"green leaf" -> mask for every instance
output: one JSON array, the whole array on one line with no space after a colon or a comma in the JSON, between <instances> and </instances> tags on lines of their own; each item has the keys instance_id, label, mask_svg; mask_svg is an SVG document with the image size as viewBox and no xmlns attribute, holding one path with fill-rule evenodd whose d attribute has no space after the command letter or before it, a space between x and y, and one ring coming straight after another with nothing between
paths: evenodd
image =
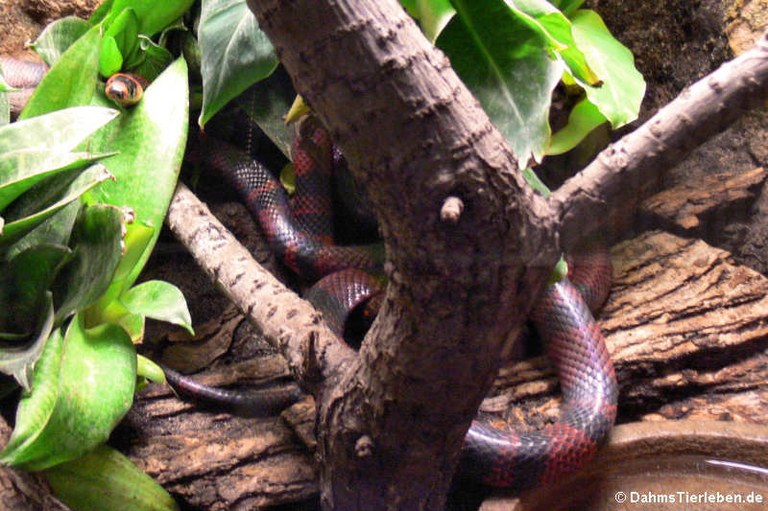
<instances>
[{"instance_id":1,"label":"green leaf","mask_svg":"<svg viewBox=\"0 0 768 511\"><path fill-rule=\"evenodd\" d=\"M139 22L138 33L151 36L159 32L185 13L193 4L195 0L165 0L161 2L154 0L114 0L107 14L98 13L98 17L105 16L105 23L108 27L127 7L133 9Z\"/></svg>"},{"instance_id":2,"label":"green leaf","mask_svg":"<svg viewBox=\"0 0 768 511\"><path fill-rule=\"evenodd\" d=\"M43 31L31 45L32 49L51 67L56 64L62 55L73 43L87 32L89 23L77 17L71 16L56 20L45 27Z\"/></svg>"},{"instance_id":3,"label":"green leaf","mask_svg":"<svg viewBox=\"0 0 768 511\"><path fill-rule=\"evenodd\" d=\"M101 44L101 33L99 27L94 27L81 37L65 51L55 66L50 69L38 86L24 109L19 116L20 119L27 119L68 107L89 104L94 93L98 76L99 52Z\"/></svg>"},{"instance_id":4,"label":"green leaf","mask_svg":"<svg viewBox=\"0 0 768 511\"><path fill-rule=\"evenodd\" d=\"M0 237L0 242L7 242L18 238L39 224L98 184L112 177L103 165L98 164L90 167L79 173L75 178L63 181L61 187L52 187L46 181L43 191L48 192L44 194L31 192L21 197L8 212L5 228Z\"/></svg>"},{"instance_id":5,"label":"green leaf","mask_svg":"<svg viewBox=\"0 0 768 511\"><path fill-rule=\"evenodd\" d=\"M547 42L541 34L518 16L502 0L453 0L459 16L454 17L439 37L437 43L449 57L455 70L472 91L499 130L505 135L522 166L531 158L540 160L548 143L550 133L548 119L552 91L562 75L563 64L548 57Z\"/></svg>"},{"instance_id":6,"label":"green leaf","mask_svg":"<svg viewBox=\"0 0 768 511\"><path fill-rule=\"evenodd\" d=\"M555 155L562 154L574 148L594 129L607 121L604 115L599 111L597 107L586 98L582 98L574 107L569 116L567 125L551 137L550 146L547 151L547 155Z\"/></svg>"},{"instance_id":7,"label":"green leaf","mask_svg":"<svg viewBox=\"0 0 768 511\"><path fill-rule=\"evenodd\" d=\"M72 252L67 246L55 244L40 244L18 254L6 264L0 277L0 331L17 333L28 335L38 326L40 316L52 283L61 267L70 260Z\"/></svg>"},{"instance_id":8,"label":"green leaf","mask_svg":"<svg viewBox=\"0 0 768 511\"><path fill-rule=\"evenodd\" d=\"M74 201L67 205L34 228L20 239L9 246L0 245L0 257L4 256L7 261L26 250L41 244L55 244L66 245L71 237L71 233L78 215L81 205L79 201Z\"/></svg>"},{"instance_id":9,"label":"green leaf","mask_svg":"<svg viewBox=\"0 0 768 511\"><path fill-rule=\"evenodd\" d=\"M0 455L0 463L12 463L13 459L27 446L33 443L48 423L54 410L59 393L59 388L58 384L64 340L62 328L56 328L44 342L43 350L33 370L31 390L23 394L17 409L14 429L10 438Z\"/></svg>"},{"instance_id":10,"label":"green leaf","mask_svg":"<svg viewBox=\"0 0 768 511\"><path fill-rule=\"evenodd\" d=\"M120 297L120 301L131 313L143 315L150 318L182 326L194 335L192 327L190 314L184 296L177 287L167 282L159 281L148 281L133 287Z\"/></svg>"},{"instance_id":11,"label":"green leaf","mask_svg":"<svg viewBox=\"0 0 768 511\"><path fill-rule=\"evenodd\" d=\"M102 41L102 45L99 57L99 73L103 76L108 77L120 71L123 65L123 55L120 50L117 42L114 37L106 35Z\"/></svg>"},{"instance_id":12,"label":"green leaf","mask_svg":"<svg viewBox=\"0 0 768 511\"><path fill-rule=\"evenodd\" d=\"M151 82L173 61L173 55L166 49L156 44L150 39L145 36L139 36L139 51L136 52L134 61L128 64L131 71L143 77Z\"/></svg>"},{"instance_id":13,"label":"green leaf","mask_svg":"<svg viewBox=\"0 0 768 511\"><path fill-rule=\"evenodd\" d=\"M92 13L90 17L87 22L90 27L95 26L106 18L112 11L114 0L104 0Z\"/></svg>"},{"instance_id":14,"label":"green leaf","mask_svg":"<svg viewBox=\"0 0 768 511\"><path fill-rule=\"evenodd\" d=\"M101 202L133 209L137 222L155 229L152 240L148 244L150 248L154 245L175 189L185 147L188 128L188 103L187 68L183 60L179 59L166 69L146 90L141 102L94 137L93 147L118 150L119 154L102 161L115 178L114 182L106 182L87 194L87 200L91 203ZM134 282L149 256L149 250L141 257L129 274L112 290L117 296Z\"/></svg>"},{"instance_id":15,"label":"green leaf","mask_svg":"<svg viewBox=\"0 0 768 511\"><path fill-rule=\"evenodd\" d=\"M149 226L139 221L135 221L127 226L126 232L124 238L124 254L116 271L114 280L127 278L133 273L134 269L144 257L150 255L156 232L158 228Z\"/></svg>"},{"instance_id":16,"label":"green leaf","mask_svg":"<svg viewBox=\"0 0 768 511\"><path fill-rule=\"evenodd\" d=\"M265 34L259 29L257 21L248 8L245 0L203 0L198 36L202 58L201 62L204 92L202 112L198 121L201 126L205 125L219 110L253 84L271 75L279 63L273 48Z\"/></svg>"},{"instance_id":17,"label":"green leaf","mask_svg":"<svg viewBox=\"0 0 768 511\"><path fill-rule=\"evenodd\" d=\"M156 482L141 470L129 459L116 450L102 444L83 457L55 466L45 471L45 475L56 496L74 510L103 511L112 511L121 509L139 511L177 511L178 507L172 497Z\"/></svg>"},{"instance_id":18,"label":"green leaf","mask_svg":"<svg viewBox=\"0 0 768 511\"><path fill-rule=\"evenodd\" d=\"M645 81L634 65L634 59L631 52L612 36L598 14L590 10L578 10L573 17L573 34L578 46L586 56L591 66L603 81L602 87L592 87L583 83L579 83L584 88L589 99L610 122L614 129L622 126L636 119L645 93Z\"/></svg>"},{"instance_id":19,"label":"green leaf","mask_svg":"<svg viewBox=\"0 0 768 511\"><path fill-rule=\"evenodd\" d=\"M67 153L50 155L48 151L17 151L10 154L5 158L0 158L0 174L6 174L12 181L0 184L0 209L4 208L22 194L46 179L61 174L68 174L70 170L81 168L105 155L82 153ZM25 174L20 176L16 174L13 170ZM11 214L7 212L6 222ZM36 169L31 172L27 169Z\"/></svg>"},{"instance_id":20,"label":"green leaf","mask_svg":"<svg viewBox=\"0 0 768 511\"><path fill-rule=\"evenodd\" d=\"M133 8L126 8L113 19L104 35L100 57L100 74L105 77L109 77L123 69L124 62L130 60L138 49L139 21Z\"/></svg>"},{"instance_id":21,"label":"green leaf","mask_svg":"<svg viewBox=\"0 0 768 511\"><path fill-rule=\"evenodd\" d=\"M120 113L116 110L98 106L79 106L51 113L46 115L0 127L0 155L16 150L31 149L48 150L52 152L64 152L69 151L77 146L90 135L113 119ZM0 182L5 182L6 176L0 175Z\"/></svg>"},{"instance_id":22,"label":"green leaf","mask_svg":"<svg viewBox=\"0 0 768 511\"><path fill-rule=\"evenodd\" d=\"M549 51L554 52L561 57L568 67L572 75L576 76L580 81L593 85L599 84L600 80L588 65L584 55L577 46L572 33L571 22L547 0L507 0L506 2L515 13L534 30L538 31L547 42Z\"/></svg>"},{"instance_id":23,"label":"green leaf","mask_svg":"<svg viewBox=\"0 0 768 511\"><path fill-rule=\"evenodd\" d=\"M417 20L424 33L430 41L434 42L456 12L451 4L450 0L401 0L401 3L412 17Z\"/></svg>"},{"instance_id":24,"label":"green leaf","mask_svg":"<svg viewBox=\"0 0 768 511\"><path fill-rule=\"evenodd\" d=\"M55 342L56 334L49 340L34 375L32 393L22 399L17 412L16 427L8 444L0 457L0 462L28 470L41 470L81 456L106 441L113 428L128 410L132 402L136 375L136 355L134 347L121 327L107 324L86 330L82 317L73 317L62 343ZM53 353L48 354L50 345Z\"/></svg>"},{"instance_id":25,"label":"green leaf","mask_svg":"<svg viewBox=\"0 0 768 511\"><path fill-rule=\"evenodd\" d=\"M27 391L31 389L30 382L34 366L40 356L51 333L54 323L54 313L52 296L50 292L45 292L44 297L43 319L34 339L30 342L22 346L0 344L0 371L13 377Z\"/></svg>"},{"instance_id":26,"label":"green leaf","mask_svg":"<svg viewBox=\"0 0 768 511\"><path fill-rule=\"evenodd\" d=\"M76 153L52 153L48 150L29 150L27 151L16 151L0 156L0 199L0 210L4 209L10 203L42 181L58 174L67 173L72 169L80 168L106 155L104 154Z\"/></svg>"},{"instance_id":27,"label":"green leaf","mask_svg":"<svg viewBox=\"0 0 768 511\"><path fill-rule=\"evenodd\" d=\"M60 321L77 311L95 302L109 286L120 259L123 223L123 213L119 208L104 204L96 204L84 208L75 224L70 245L74 252L73 260L64 268L54 284L54 293L57 303L56 318Z\"/></svg>"}]
</instances>

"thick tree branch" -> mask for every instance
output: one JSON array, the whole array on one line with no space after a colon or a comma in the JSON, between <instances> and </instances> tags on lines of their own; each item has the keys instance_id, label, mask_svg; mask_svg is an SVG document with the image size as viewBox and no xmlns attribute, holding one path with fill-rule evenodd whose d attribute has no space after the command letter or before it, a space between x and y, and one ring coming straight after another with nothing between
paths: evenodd
<instances>
[{"instance_id":1,"label":"thick tree branch","mask_svg":"<svg viewBox=\"0 0 768 511\"><path fill-rule=\"evenodd\" d=\"M610 219L614 233L618 233L631 224L640 202L656 192L664 171L680 161L695 148L730 125L748 109L763 104L768 96L768 32L766 32L756 46L691 86L639 128L605 150L584 170L569 180L551 196L551 205L558 213L562 248L566 251L605 228L606 219Z\"/></svg>"},{"instance_id":2,"label":"thick tree branch","mask_svg":"<svg viewBox=\"0 0 768 511\"><path fill-rule=\"evenodd\" d=\"M318 396L319 413L318 444L322 462L321 488L325 508L345 509L395 507L402 509L441 509L466 430L497 369L501 355L522 324L558 253L545 203L526 186L507 143L451 68L447 59L427 41L395 0L319 1L258 0L248 3L275 47L296 88L330 129L376 208L387 250L389 286L383 309L341 385L326 385ZM458 218L443 221L442 206L449 197L458 197L465 206Z\"/></svg>"}]
</instances>

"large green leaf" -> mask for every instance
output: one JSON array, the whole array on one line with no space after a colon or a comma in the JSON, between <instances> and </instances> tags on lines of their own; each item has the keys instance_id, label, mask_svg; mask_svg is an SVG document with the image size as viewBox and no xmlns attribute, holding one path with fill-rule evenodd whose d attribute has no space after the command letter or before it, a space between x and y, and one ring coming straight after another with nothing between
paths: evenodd
<instances>
[{"instance_id":1,"label":"large green leaf","mask_svg":"<svg viewBox=\"0 0 768 511\"><path fill-rule=\"evenodd\" d=\"M253 84L269 76L279 64L273 48L265 34L259 29L257 21L248 8L245 0L203 0L198 36L202 56L201 69L203 80L203 108L198 122L203 127L219 110Z\"/></svg>"},{"instance_id":2,"label":"large green leaf","mask_svg":"<svg viewBox=\"0 0 768 511\"><path fill-rule=\"evenodd\" d=\"M139 21L133 8L126 8L112 20L104 34L99 63L101 76L108 77L122 69L124 60L131 58L138 48Z\"/></svg>"},{"instance_id":3,"label":"large green leaf","mask_svg":"<svg viewBox=\"0 0 768 511\"><path fill-rule=\"evenodd\" d=\"M72 44L63 54L55 66L50 69L38 86L20 115L20 119L26 119L69 107L89 104L94 93L98 75L99 53L102 37L100 27L94 27Z\"/></svg>"},{"instance_id":4,"label":"large green leaf","mask_svg":"<svg viewBox=\"0 0 768 511\"><path fill-rule=\"evenodd\" d=\"M572 16L573 34L578 46L586 56L591 66L604 81L601 87L592 87L584 83L580 83L585 89L589 99L610 122L614 129L636 120L645 91L645 81L634 65L634 59L631 52L612 36L600 17L592 10L579 10Z\"/></svg>"},{"instance_id":5,"label":"large green leaf","mask_svg":"<svg viewBox=\"0 0 768 511\"><path fill-rule=\"evenodd\" d=\"M31 341L22 345L17 344L9 345L0 344L0 372L13 376L16 380L26 391L30 390L30 382L34 365L38 360L52 331L54 320L53 300L50 291L43 292L44 300L42 311L43 319L40 323L40 327ZM32 289L33 292L40 289Z\"/></svg>"},{"instance_id":6,"label":"large green leaf","mask_svg":"<svg viewBox=\"0 0 768 511\"><path fill-rule=\"evenodd\" d=\"M136 374L136 355L134 347L122 327L106 324L88 330L79 314L70 323L64 338L59 342L60 334L51 336L35 371L31 393L23 398L17 411L16 427L8 444L0 457L1 462L29 470L41 470L81 456L106 441L113 428L127 411L132 403Z\"/></svg>"},{"instance_id":7,"label":"large green leaf","mask_svg":"<svg viewBox=\"0 0 768 511\"><path fill-rule=\"evenodd\" d=\"M40 244L18 254L8 262L0 276L0 331L29 335L40 321L41 311L52 283L61 267L70 259L72 251L64 245L50 244Z\"/></svg>"},{"instance_id":8,"label":"large green leaf","mask_svg":"<svg viewBox=\"0 0 768 511\"><path fill-rule=\"evenodd\" d=\"M600 80L588 65L584 55L577 46L572 33L571 24L566 16L546 0L506 0L507 6L534 30L540 33L547 42L547 49L561 57L568 67L571 73L583 82L592 85L598 85Z\"/></svg>"},{"instance_id":9,"label":"large green leaf","mask_svg":"<svg viewBox=\"0 0 768 511\"><path fill-rule=\"evenodd\" d=\"M50 67L57 63L61 56L73 43L87 32L88 28L88 22L77 17L72 16L56 20L45 27L45 28L31 46Z\"/></svg>"},{"instance_id":10,"label":"large green leaf","mask_svg":"<svg viewBox=\"0 0 768 511\"><path fill-rule=\"evenodd\" d=\"M78 106L55 112L46 115L0 127L0 155L16 150L47 149L52 152L66 152L76 147L85 139L117 116L119 112L113 109L99 106ZM0 182L5 182L8 176L0 175Z\"/></svg>"},{"instance_id":11,"label":"large green leaf","mask_svg":"<svg viewBox=\"0 0 768 511\"><path fill-rule=\"evenodd\" d=\"M32 378L31 390L24 393L16 412L16 418L13 433L0 455L0 463L10 463L15 456L26 446L34 442L50 419L56 404L59 394L59 377L64 339L62 328L56 328L47 338L44 342L42 353L34 367Z\"/></svg>"},{"instance_id":12,"label":"large green leaf","mask_svg":"<svg viewBox=\"0 0 768 511\"><path fill-rule=\"evenodd\" d=\"M45 220L19 239L9 246L0 243L0 260L4 259L9 260L24 251L41 244L54 244L67 245L71 236L72 231L82 204L78 201L73 201L55 213L49 218Z\"/></svg>"},{"instance_id":13,"label":"large green leaf","mask_svg":"<svg viewBox=\"0 0 768 511\"><path fill-rule=\"evenodd\" d=\"M149 36L156 34L185 13L193 4L195 0L164 0L160 3L156 0L113 0L106 13L99 10L93 14L98 18L106 17L105 23L108 27L127 7L133 9L139 22L139 33Z\"/></svg>"},{"instance_id":14,"label":"large green leaf","mask_svg":"<svg viewBox=\"0 0 768 511\"><path fill-rule=\"evenodd\" d=\"M158 484L121 453L103 444L81 458L79 458L53 467L45 471L45 475L53 490L55 495L73 510L102 511L112 511L120 509L138 511L176 511L178 507L172 497Z\"/></svg>"},{"instance_id":15,"label":"large green leaf","mask_svg":"<svg viewBox=\"0 0 768 511\"><path fill-rule=\"evenodd\" d=\"M112 11L114 0L104 0L92 13L87 22L90 27L95 26L103 21Z\"/></svg>"},{"instance_id":16,"label":"large green leaf","mask_svg":"<svg viewBox=\"0 0 768 511\"><path fill-rule=\"evenodd\" d=\"M61 183L43 183L47 186L41 187L41 193L37 193L33 190L23 196L10 208L6 217L6 224L0 238L0 242L6 242L17 239L70 203L76 200L93 187L112 177L102 165L96 164L81 172L73 179L61 180ZM55 176L60 177L69 178L69 176Z\"/></svg>"},{"instance_id":17,"label":"large green leaf","mask_svg":"<svg viewBox=\"0 0 768 511\"><path fill-rule=\"evenodd\" d=\"M59 321L95 302L108 288L121 257L121 243L124 226L123 212L117 207L104 204L96 204L84 207L73 229L70 245L74 252L73 259L62 271L54 284L54 297L56 301L56 317Z\"/></svg>"},{"instance_id":18,"label":"large green leaf","mask_svg":"<svg viewBox=\"0 0 768 511\"><path fill-rule=\"evenodd\" d=\"M139 36L139 48L135 55L133 62L129 62L128 65L134 65L131 71L145 78L149 81L153 81L174 59L173 55L165 48L156 44L150 39L145 36Z\"/></svg>"},{"instance_id":19,"label":"large green leaf","mask_svg":"<svg viewBox=\"0 0 768 511\"><path fill-rule=\"evenodd\" d=\"M0 199L0 212L21 195L48 178L63 174L69 174L71 170L81 168L90 163L105 156L107 154L75 153L54 153L48 150L33 149L29 150L14 151L0 156Z\"/></svg>"},{"instance_id":20,"label":"large green leaf","mask_svg":"<svg viewBox=\"0 0 768 511\"><path fill-rule=\"evenodd\" d=\"M505 135L522 166L532 157L539 161L547 146L550 132L548 118L552 92L562 75L563 64L547 55L548 42L539 31L532 29L529 22L523 21L503 0L453 0L458 16L454 17L438 38L437 45L447 53L455 70L472 91L499 130Z\"/></svg>"},{"instance_id":21,"label":"large green leaf","mask_svg":"<svg viewBox=\"0 0 768 511\"><path fill-rule=\"evenodd\" d=\"M93 145L97 148L115 149L120 153L102 162L115 177L115 181L105 182L87 194L89 203L101 202L132 209L135 214L137 222L155 229L149 248L137 263L135 268L111 289L116 293L112 298L116 297L133 283L143 267L156 240L175 189L185 147L188 127L188 101L187 68L185 62L179 59L170 66L146 89L144 97L140 103L96 135Z\"/></svg>"}]
</instances>

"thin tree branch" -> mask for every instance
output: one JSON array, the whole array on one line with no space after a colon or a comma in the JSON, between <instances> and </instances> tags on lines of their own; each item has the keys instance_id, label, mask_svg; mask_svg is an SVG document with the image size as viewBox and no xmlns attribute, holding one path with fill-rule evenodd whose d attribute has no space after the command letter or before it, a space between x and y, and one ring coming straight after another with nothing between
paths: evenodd
<instances>
[{"instance_id":1,"label":"thin tree branch","mask_svg":"<svg viewBox=\"0 0 768 511\"><path fill-rule=\"evenodd\" d=\"M724 130L749 109L763 104L768 96L768 31L753 48L692 85L640 127L603 151L593 162L577 175L570 179L551 196L550 203L559 217L561 245L566 252L594 234L604 229L607 221L611 222L615 234L631 224L639 204L657 190L659 181L667 169L679 162L695 148L713 136Z\"/></svg>"},{"instance_id":2,"label":"thin tree branch","mask_svg":"<svg viewBox=\"0 0 768 511\"><path fill-rule=\"evenodd\" d=\"M328 378L333 380L333 371L343 366L355 354L329 330L314 307L285 286L255 260L251 255L184 184L180 182L171 203L166 222L179 241L187 248L201 268L224 293L286 358L293 374L305 389L314 391L318 382Z\"/></svg>"}]
</instances>

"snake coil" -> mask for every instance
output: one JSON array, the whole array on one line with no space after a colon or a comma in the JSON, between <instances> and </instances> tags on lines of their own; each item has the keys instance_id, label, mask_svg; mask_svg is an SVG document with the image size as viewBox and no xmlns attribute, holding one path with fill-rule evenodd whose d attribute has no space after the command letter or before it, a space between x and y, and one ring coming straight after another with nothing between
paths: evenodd
<instances>
[{"instance_id":1,"label":"snake coil","mask_svg":"<svg viewBox=\"0 0 768 511\"><path fill-rule=\"evenodd\" d=\"M550 285L535 307L531 318L558 372L564 398L563 409L559 420L539 431L515 432L500 429L476 418L467 434L462 453L463 472L488 485L522 490L553 481L579 468L592 457L612 426L616 416L617 386L614 370L601 333L589 309L599 307L605 299L610 285L611 266L607 251L593 251L576 258L571 278ZM213 142L208 157L209 163L224 176L238 192L260 224L272 249L288 267L309 280L320 280L306 295L322 312L335 332L341 337L345 318L352 308L378 292L378 285L369 273L379 271L382 255L373 247L345 247L333 245L329 223L322 223L331 215L328 195L330 174L330 139L322 126L310 118L297 128L293 150L298 193L292 204L279 183L268 170L235 148L221 142Z\"/></svg>"}]
</instances>

